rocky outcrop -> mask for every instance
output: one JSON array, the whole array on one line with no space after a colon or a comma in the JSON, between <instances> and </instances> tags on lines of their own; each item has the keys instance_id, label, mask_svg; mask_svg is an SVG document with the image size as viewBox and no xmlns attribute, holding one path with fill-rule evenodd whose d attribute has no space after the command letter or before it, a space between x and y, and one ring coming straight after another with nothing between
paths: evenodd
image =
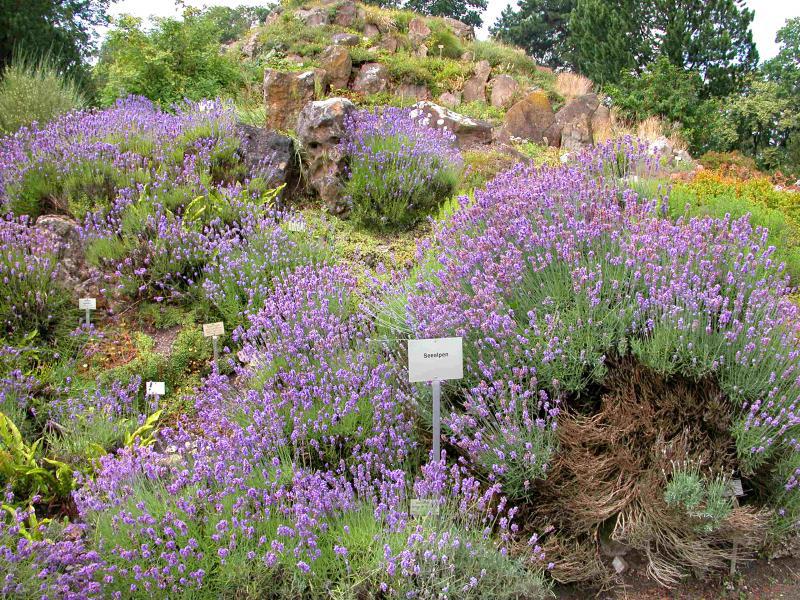
<instances>
[{"instance_id":1,"label":"rocky outcrop","mask_svg":"<svg viewBox=\"0 0 800 600\"><path fill-rule=\"evenodd\" d=\"M381 34L381 32L377 25L370 23L365 24L364 33L366 37L371 39L379 37Z\"/></svg>"},{"instance_id":2,"label":"rocky outcrop","mask_svg":"<svg viewBox=\"0 0 800 600\"><path fill-rule=\"evenodd\" d=\"M389 77L385 66L380 63L367 63L362 66L355 79L352 88L355 91L367 94L377 93L385 91L389 85Z\"/></svg>"},{"instance_id":3,"label":"rocky outcrop","mask_svg":"<svg viewBox=\"0 0 800 600\"><path fill-rule=\"evenodd\" d=\"M455 134L461 147L479 144L490 144L492 140L492 127L490 123L464 116L449 109L431 102L419 102L412 107L411 118L421 119L429 126L437 128L445 128Z\"/></svg>"},{"instance_id":4,"label":"rocky outcrop","mask_svg":"<svg viewBox=\"0 0 800 600\"><path fill-rule=\"evenodd\" d=\"M508 111L499 134L501 140L506 141L512 137L530 141L541 144L558 145L560 141L560 130L554 131L555 117L551 103L546 93L540 90L532 92L512 106Z\"/></svg>"},{"instance_id":5,"label":"rocky outcrop","mask_svg":"<svg viewBox=\"0 0 800 600\"><path fill-rule=\"evenodd\" d=\"M490 81L491 93L491 105L498 108L506 108L510 107L519 89L519 85L513 77L509 75L503 74L495 77Z\"/></svg>"},{"instance_id":6,"label":"rocky outcrop","mask_svg":"<svg viewBox=\"0 0 800 600\"><path fill-rule=\"evenodd\" d=\"M344 98L331 98L326 100L310 102L302 110L298 118L296 132L308 162L307 181L310 188L321 197L330 211L336 214L341 214L347 210L347 206L341 200L341 180L345 163L345 156L340 144L346 133L345 120L355 109L353 103Z\"/></svg>"},{"instance_id":7,"label":"rocky outcrop","mask_svg":"<svg viewBox=\"0 0 800 600\"><path fill-rule=\"evenodd\" d=\"M86 263L85 256L85 247L79 231L79 225L75 220L63 215L49 214L38 217L35 223L35 227L57 242L57 253L58 267L55 278L80 297L90 288L91 273Z\"/></svg>"},{"instance_id":8,"label":"rocky outcrop","mask_svg":"<svg viewBox=\"0 0 800 600\"><path fill-rule=\"evenodd\" d=\"M405 83L400 85L395 91L395 95L400 98L407 100L424 101L430 99L430 92L426 86L422 85Z\"/></svg>"},{"instance_id":9,"label":"rocky outcrop","mask_svg":"<svg viewBox=\"0 0 800 600\"><path fill-rule=\"evenodd\" d=\"M337 33L332 36L331 40L333 44L343 46L353 47L360 45L361 39L358 35L346 33Z\"/></svg>"},{"instance_id":10,"label":"rocky outcrop","mask_svg":"<svg viewBox=\"0 0 800 600\"><path fill-rule=\"evenodd\" d=\"M352 61L350 53L346 47L334 45L325 49L320 57L320 64L325 72L325 89L346 89L348 86L352 69Z\"/></svg>"},{"instance_id":11,"label":"rocky outcrop","mask_svg":"<svg viewBox=\"0 0 800 600\"><path fill-rule=\"evenodd\" d=\"M431 35L431 31L424 18L416 17L409 22L408 29L408 37L412 44L417 45L425 41Z\"/></svg>"},{"instance_id":12,"label":"rocky outcrop","mask_svg":"<svg viewBox=\"0 0 800 600\"><path fill-rule=\"evenodd\" d=\"M592 145L593 141L592 119L600 104L597 94L591 93L573 99L558 111L555 116L554 132L560 132L560 147L567 151L573 151Z\"/></svg>"},{"instance_id":13,"label":"rocky outcrop","mask_svg":"<svg viewBox=\"0 0 800 600\"><path fill-rule=\"evenodd\" d=\"M356 3L350 0L346 0L336 7L333 21L335 25L347 28L352 28L358 20L358 8Z\"/></svg>"},{"instance_id":14,"label":"rocky outcrop","mask_svg":"<svg viewBox=\"0 0 800 600\"><path fill-rule=\"evenodd\" d=\"M477 63L474 68L474 74L465 84L463 91L463 102L486 101L486 86L491 73L491 64L484 60Z\"/></svg>"},{"instance_id":15,"label":"rocky outcrop","mask_svg":"<svg viewBox=\"0 0 800 600\"><path fill-rule=\"evenodd\" d=\"M248 33L243 42L241 49L242 55L252 60L258 54L261 49L262 45L259 39L258 31L256 30Z\"/></svg>"},{"instance_id":16,"label":"rocky outcrop","mask_svg":"<svg viewBox=\"0 0 800 600\"><path fill-rule=\"evenodd\" d=\"M469 42L475 40L475 31L473 27L456 19L449 17L444 17L443 20L448 27L453 31L453 33L463 41Z\"/></svg>"},{"instance_id":17,"label":"rocky outcrop","mask_svg":"<svg viewBox=\"0 0 800 600\"><path fill-rule=\"evenodd\" d=\"M303 22L306 26L311 28L324 26L330 23L330 13L326 8L322 7L296 10L294 13L295 18Z\"/></svg>"},{"instance_id":18,"label":"rocky outcrop","mask_svg":"<svg viewBox=\"0 0 800 600\"><path fill-rule=\"evenodd\" d=\"M448 108L452 109L460 105L462 97L461 92L457 92L453 93L449 92L445 92L440 96L438 100L439 104Z\"/></svg>"},{"instance_id":19,"label":"rocky outcrop","mask_svg":"<svg viewBox=\"0 0 800 600\"><path fill-rule=\"evenodd\" d=\"M273 69L266 69L264 77L264 100L267 116L266 123L268 128L275 130L287 130L294 126L298 115L304 106L315 98L317 85L321 85L324 78L324 71L318 69L298 73L280 71Z\"/></svg>"},{"instance_id":20,"label":"rocky outcrop","mask_svg":"<svg viewBox=\"0 0 800 600\"><path fill-rule=\"evenodd\" d=\"M246 165L249 177L261 177L265 179L267 186L274 188L286 184L285 190L293 191L298 184L300 172L293 141L290 137L266 129L243 124L237 124L236 132L241 144L237 152L242 162Z\"/></svg>"}]
</instances>

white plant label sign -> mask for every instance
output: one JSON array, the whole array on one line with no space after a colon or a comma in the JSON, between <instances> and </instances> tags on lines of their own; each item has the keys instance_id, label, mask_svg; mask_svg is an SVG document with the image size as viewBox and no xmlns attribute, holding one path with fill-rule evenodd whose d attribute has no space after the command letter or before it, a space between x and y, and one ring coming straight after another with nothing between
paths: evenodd
<instances>
[{"instance_id":1,"label":"white plant label sign","mask_svg":"<svg viewBox=\"0 0 800 600\"><path fill-rule=\"evenodd\" d=\"M225 331L223 322L216 322L214 323L208 323L203 325L203 333L204 337L219 337L223 335Z\"/></svg>"},{"instance_id":2,"label":"white plant label sign","mask_svg":"<svg viewBox=\"0 0 800 600\"><path fill-rule=\"evenodd\" d=\"M439 516L439 505L435 501L412 498L410 501L409 512L412 517Z\"/></svg>"},{"instance_id":3,"label":"white plant label sign","mask_svg":"<svg viewBox=\"0 0 800 600\"><path fill-rule=\"evenodd\" d=\"M408 340L408 359L409 381L414 382L445 381L463 378L463 341L461 337L451 337L447 338L439 338Z\"/></svg>"},{"instance_id":4,"label":"white plant label sign","mask_svg":"<svg viewBox=\"0 0 800 600\"><path fill-rule=\"evenodd\" d=\"M79 301L79 309L84 310L96 310L96 298L80 298Z\"/></svg>"},{"instance_id":5,"label":"white plant label sign","mask_svg":"<svg viewBox=\"0 0 800 600\"><path fill-rule=\"evenodd\" d=\"M149 396L165 396L165 382L147 381L146 384L146 394Z\"/></svg>"},{"instance_id":6,"label":"white plant label sign","mask_svg":"<svg viewBox=\"0 0 800 600\"><path fill-rule=\"evenodd\" d=\"M291 221L291 220L287 222L287 230L290 232L297 232L297 233L306 231L306 226L304 222L298 221Z\"/></svg>"}]
</instances>

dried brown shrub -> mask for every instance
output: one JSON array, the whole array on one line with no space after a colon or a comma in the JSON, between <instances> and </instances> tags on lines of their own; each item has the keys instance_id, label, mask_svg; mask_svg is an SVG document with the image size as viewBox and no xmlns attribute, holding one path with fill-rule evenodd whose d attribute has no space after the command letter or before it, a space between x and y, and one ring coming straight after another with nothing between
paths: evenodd
<instances>
[{"instance_id":1,"label":"dried brown shrub","mask_svg":"<svg viewBox=\"0 0 800 600\"><path fill-rule=\"evenodd\" d=\"M750 554L765 540L768 514L745 506L737 507L711 534L700 530L700 523L664 501L665 485L676 463L688 461L700 465L707 476L734 473L736 453L730 432L731 406L712 380L695 382L679 377L665 377L629 358L610 363L608 376L600 387L570 401L559 419L559 449L547 479L536 483L535 496L523 520L540 530L552 525L554 532L547 545L548 557L556 563L552 576L560 582L583 582L608 586L613 580L610 557L603 556L602 546L621 545L626 551L638 553L646 564L649 576L666 586L674 584L687 574L724 568L733 555L735 543L740 557Z\"/></svg>"}]
</instances>

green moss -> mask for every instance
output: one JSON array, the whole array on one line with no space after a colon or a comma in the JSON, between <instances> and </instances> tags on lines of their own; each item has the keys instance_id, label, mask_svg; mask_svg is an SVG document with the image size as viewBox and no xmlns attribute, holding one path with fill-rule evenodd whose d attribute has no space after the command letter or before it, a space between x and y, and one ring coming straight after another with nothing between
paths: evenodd
<instances>
[{"instance_id":1,"label":"green moss","mask_svg":"<svg viewBox=\"0 0 800 600\"><path fill-rule=\"evenodd\" d=\"M435 97L446 91L459 90L470 74L470 67L458 61L447 58L441 58L433 56L420 57L404 52L382 56L380 60L386 67L391 78L398 83L408 83L426 86Z\"/></svg>"}]
</instances>

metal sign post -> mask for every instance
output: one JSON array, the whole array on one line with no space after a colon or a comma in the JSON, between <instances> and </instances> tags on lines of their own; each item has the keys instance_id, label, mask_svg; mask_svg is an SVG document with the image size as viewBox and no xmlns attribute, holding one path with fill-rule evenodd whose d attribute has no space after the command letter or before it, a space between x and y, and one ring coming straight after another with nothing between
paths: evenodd
<instances>
[{"instance_id":1,"label":"metal sign post","mask_svg":"<svg viewBox=\"0 0 800 600\"><path fill-rule=\"evenodd\" d=\"M96 298L80 298L78 304L80 310L85 310L85 325L89 327L91 320L91 311L96 309Z\"/></svg>"},{"instance_id":2,"label":"metal sign post","mask_svg":"<svg viewBox=\"0 0 800 600\"><path fill-rule=\"evenodd\" d=\"M408 365L410 382L430 382L432 391L432 460L441 461L441 381L463 379L463 343L460 337L408 340ZM425 516L438 513L439 506L429 501L412 499L410 508L412 516Z\"/></svg>"},{"instance_id":3,"label":"metal sign post","mask_svg":"<svg viewBox=\"0 0 800 600\"><path fill-rule=\"evenodd\" d=\"M218 341L225 331L223 322L214 322L214 323L203 324L203 333L204 337L211 337L212 339L214 369L218 369Z\"/></svg>"}]
</instances>

